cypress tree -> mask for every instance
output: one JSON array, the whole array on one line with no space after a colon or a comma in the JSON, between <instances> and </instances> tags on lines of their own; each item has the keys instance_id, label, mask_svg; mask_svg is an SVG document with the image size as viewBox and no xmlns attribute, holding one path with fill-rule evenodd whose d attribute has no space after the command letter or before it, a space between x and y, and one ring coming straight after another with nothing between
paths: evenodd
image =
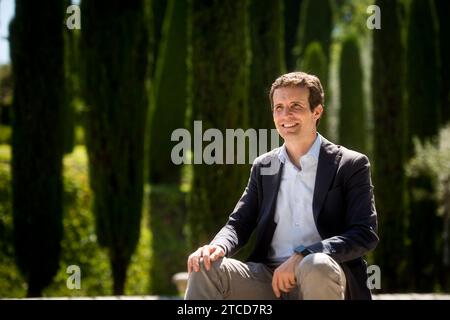
<instances>
[{"instance_id":1,"label":"cypress tree","mask_svg":"<svg viewBox=\"0 0 450 320\"><path fill-rule=\"evenodd\" d=\"M437 29L433 2L429 0L412 0L410 10L407 43L408 47L407 56L407 70L408 74L407 78L408 102L409 137L416 136L420 138L424 138L431 137L437 134L440 117L438 79Z\"/></svg>"},{"instance_id":2,"label":"cypress tree","mask_svg":"<svg viewBox=\"0 0 450 320\"><path fill-rule=\"evenodd\" d=\"M284 68L283 51L283 31L282 2L270 0L252 0L250 7L250 19L251 41L252 57L250 69L249 122L250 127L255 129L262 128L267 129L274 128L270 104L268 96L272 82L281 74Z\"/></svg>"},{"instance_id":3,"label":"cypress tree","mask_svg":"<svg viewBox=\"0 0 450 320\"><path fill-rule=\"evenodd\" d=\"M93 210L96 217L96 228L99 244L108 249L114 281L114 295L123 294L127 268L139 238L143 191L143 169L145 126L147 111L147 94L145 82L148 78L150 43L149 2L143 0L129 2L115 1L83 1L81 9L83 13L81 40L83 68L83 93L86 104L86 142L89 158L90 183L94 194Z\"/></svg>"},{"instance_id":4,"label":"cypress tree","mask_svg":"<svg viewBox=\"0 0 450 320\"><path fill-rule=\"evenodd\" d=\"M249 66L248 2L244 0L228 1L224 2L216 0L206 2L202 0L192 0L192 14L190 24L192 28L191 85L192 120L202 120L203 131L209 128L217 128L224 134L226 128L245 128L248 123L248 109L247 105ZM191 244L195 246L209 242L213 236L225 222L227 215L231 212L242 192L248 175L248 166L224 164L194 164L189 213Z\"/></svg>"},{"instance_id":5,"label":"cypress tree","mask_svg":"<svg viewBox=\"0 0 450 320\"><path fill-rule=\"evenodd\" d=\"M439 42L440 64L440 70L439 75L441 94L441 121L442 125L450 124L450 42L447 38L450 33L450 20L448 19L450 12L450 1L435 0L434 2L436 10L438 22L439 22ZM447 261L442 261L443 266L440 272L440 279L443 290L448 290L450 286L450 269ZM442 228L445 228L445 217L442 217ZM443 233L442 243L445 241L445 237Z\"/></svg>"},{"instance_id":6,"label":"cypress tree","mask_svg":"<svg viewBox=\"0 0 450 320\"><path fill-rule=\"evenodd\" d=\"M156 66L158 59L160 50L161 42L163 35L163 29L164 19L166 16L166 12L168 5L169 0L152 0L152 2L153 24L154 31L153 32L153 40L152 42L153 46L153 50L152 50L154 58L152 62L153 64L151 68L152 72L152 79L156 71Z\"/></svg>"},{"instance_id":7,"label":"cypress tree","mask_svg":"<svg viewBox=\"0 0 450 320\"><path fill-rule=\"evenodd\" d=\"M78 66L79 32L75 30L68 30L64 35L65 55L64 59L65 75L65 107L63 110L64 128L64 153L71 153L73 150L75 142L75 104L79 94L78 85ZM64 3L68 4L68 0Z\"/></svg>"},{"instance_id":8,"label":"cypress tree","mask_svg":"<svg viewBox=\"0 0 450 320\"><path fill-rule=\"evenodd\" d=\"M340 99L339 122L339 127L338 131L339 137L339 143L349 148L355 149L356 151L363 152L367 151L367 144L366 113L363 95L363 87L362 89L363 78L359 46L356 37L351 36L343 41L340 62L340 68L339 72L340 84Z\"/></svg>"},{"instance_id":9,"label":"cypress tree","mask_svg":"<svg viewBox=\"0 0 450 320\"><path fill-rule=\"evenodd\" d=\"M373 30L372 67L372 86L374 130L374 148L373 169L374 189L379 222L378 232L382 240L374 252L375 256L375 264L379 265L383 273L381 286L384 291L391 292L398 290L407 286L404 282L407 278L404 261L407 257L405 252L406 240L405 223L406 219L405 178L404 166L405 162L405 134L406 130L405 115L405 108L403 96L404 90L404 57L405 51L401 36L400 1L384 0L379 0L375 3L382 9L382 30Z\"/></svg>"},{"instance_id":10,"label":"cypress tree","mask_svg":"<svg viewBox=\"0 0 450 320\"><path fill-rule=\"evenodd\" d=\"M58 269L62 234L62 166L63 146L62 115L64 96L64 48L62 24L64 16L63 2L56 0L37 2L17 0L15 6L15 17L10 26L11 48L14 87L13 100L12 144L12 169L14 244L17 264L28 284L27 296L40 296L42 291L51 281Z\"/></svg>"},{"instance_id":11,"label":"cypress tree","mask_svg":"<svg viewBox=\"0 0 450 320\"><path fill-rule=\"evenodd\" d=\"M331 34L333 26L333 3L329 0L303 0L301 7L299 28L297 32L298 38L297 45L294 50L297 61L297 65L299 65L304 56L307 46L314 41L318 41L321 45L327 59L327 61L330 61L330 56Z\"/></svg>"},{"instance_id":12,"label":"cypress tree","mask_svg":"<svg viewBox=\"0 0 450 320\"><path fill-rule=\"evenodd\" d=\"M186 93L187 87L187 66L186 62L187 50L187 0L173 1L168 1L167 15L164 24L160 50L160 57L157 63L153 89L154 93L153 109L150 123L150 183L163 183L178 184L180 180L180 172L181 166L173 164L171 160L171 150L173 146L171 142L171 133L176 129L184 126L187 100Z\"/></svg>"},{"instance_id":13,"label":"cypress tree","mask_svg":"<svg viewBox=\"0 0 450 320\"><path fill-rule=\"evenodd\" d=\"M412 0L410 10L407 43L407 79L406 83L408 95L408 152L411 156L414 150L412 143L413 136L422 139L433 137L437 134L440 121L440 105L438 82L438 66L437 33L434 6L432 1ZM411 242L410 252L412 256L409 260L413 276L411 277L410 282L414 290L426 292L432 290L436 281L435 267L440 261L437 254L437 242L440 225L436 212L435 188L431 176L424 174L418 177L410 178L408 182L410 202L409 235Z\"/></svg>"},{"instance_id":14,"label":"cypress tree","mask_svg":"<svg viewBox=\"0 0 450 320\"><path fill-rule=\"evenodd\" d=\"M301 14L300 10L301 6L303 0L284 0L283 12L284 20L284 56L286 64L286 69L289 73L295 71L296 67L296 57L294 53L294 49L296 45L297 39L297 32Z\"/></svg>"},{"instance_id":15,"label":"cypress tree","mask_svg":"<svg viewBox=\"0 0 450 320\"><path fill-rule=\"evenodd\" d=\"M300 67L308 66L309 62L305 63L303 61L306 57L306 52L309 45L313 42L319 42L325 56L325 70L323 71L320 79L323 84L328 82L329 70L331 40L331 34L334 22L333 15L334 1L326 0L303 0L300 9L300 20L297 32L297 44L293 51L295 57L297 69L301 69ZM326 114L326 108L325 111L324 116L319 123L319 129L324 135L328 135L328 126ZM331 101L330 97L331 95L329 88L324 86L325 93L328 98L327 100Z\"/></svg>"},{"instance_id":16,"label":"cypress tree","mask_svg":"<svg viewBox=\"0 0 450 320\"><path fill-rule=\"evenodd\" d=\"M171 159L171 134L175 129L184 127L187 101L187 14L188 4L187 0L169 0L167 4L166 16L164 22L159 55L155 71L153 114L150 127L150 178L151 188L150 199L151 229L154 236L152 240L151 293L171 295L178 293L170 278L175 273L185 269L185 259L174 259L174 257L184 257L187 253L186 241L183 236L183 229L186 218L185 194L180 189L181 166L173 163Z\"/></svg>"},{"instance_id":17,"label":"cypress tree","mask_svg":"<svg viewBox=\"0 0 450 320\"><path fill-rule=\"evenodd\" d=\"M328 91L328 85L327 62L326 57L322 48L319 42L314 41L309 44L305 52L305 57L302 63L301 70L308 73L316 75L320 79L326 98ZM324 111L320 120L318 130L323 136L328 137L329 132L328 125L328 112L327 105L325 102Z\"/></svg>"},{"instance_id":18,"label":"cypress tree","mask_svg":"<svg viewBox=\"0 0 450 320\"><path fill-rule=\"evenodd\" d=\"M434 1L439 25L439 41L440 59L441 63L440 68L440 77L441 99L441 122L445 124L450 121L450 42L447 38L450 33L450 22L449 18L450 12L450 1L436 0Z\"/></svg>"}]
</instances>

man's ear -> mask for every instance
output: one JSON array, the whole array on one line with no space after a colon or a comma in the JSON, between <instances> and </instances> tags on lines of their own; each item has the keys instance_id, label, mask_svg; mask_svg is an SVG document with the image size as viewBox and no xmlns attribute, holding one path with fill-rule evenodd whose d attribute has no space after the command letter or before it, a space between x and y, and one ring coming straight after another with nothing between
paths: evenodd
<instances>
[{"instance_id":1,"label":"man's ear","mask_svg":"<svg viewBox=\"0 0 450 320\"><path fill-rule=\"evenodd\" d=\"M320 118L321 118L323 111L324 110L322 105L320 104L316 106L313 112L315 117L316 117L316 120Z\"/></svg>"}]
</instances>

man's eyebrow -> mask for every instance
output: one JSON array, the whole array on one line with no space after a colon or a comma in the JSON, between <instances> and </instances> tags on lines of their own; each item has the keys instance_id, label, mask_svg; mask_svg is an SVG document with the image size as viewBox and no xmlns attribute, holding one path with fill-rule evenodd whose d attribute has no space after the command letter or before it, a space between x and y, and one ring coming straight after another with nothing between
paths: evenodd
<instances>
[{"instance_id":1,"label":"man's eyebrow","mask_svg":"<svg viewBox=\"0 0 450 320\"><path fill-rule=\"evenodd\" d=\"M289 104L299 104L303 105L304 103L304 101L300 100L297 100L289 102ZM282 106L285 105L281 102L280 102L276 104L274 104L274 107L278 106Z\"/></svg>"}]
</instances>

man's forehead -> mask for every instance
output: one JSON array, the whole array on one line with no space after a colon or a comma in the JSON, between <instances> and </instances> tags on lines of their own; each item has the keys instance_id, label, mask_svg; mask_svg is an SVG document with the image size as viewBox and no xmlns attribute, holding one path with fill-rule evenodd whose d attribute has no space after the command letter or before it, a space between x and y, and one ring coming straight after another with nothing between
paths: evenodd
<instances>
[{"instance_id":1,"label":"man's forehead","mask_svg":"<svg viewBox=\"0 0 450 320\"><path fill-rule=\"evenodd\" d=\"M307 100L309 96L309 89L305 87L294 86L291 86L287 87L281 87L274 90L274 101L280 99L282 100L289 99Z\"/></svg>"}]
</instances>

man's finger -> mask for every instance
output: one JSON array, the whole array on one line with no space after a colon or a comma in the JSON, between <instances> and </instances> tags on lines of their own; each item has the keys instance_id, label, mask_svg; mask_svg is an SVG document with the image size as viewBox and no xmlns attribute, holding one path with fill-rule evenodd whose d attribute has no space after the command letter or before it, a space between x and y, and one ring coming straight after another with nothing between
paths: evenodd
<instances>
[{"instance_id":1,"label":"man's finger","mask_svg":"<svg viewBox=\"0 0 450 320\"><path fill-rule=\"evenodd\" d=\"M207 270L209 271L210 267L210 251L209 253L210 246L204 246L202 252L203 262L206 269Z\"/></svg>"},{"instance_id":2,"label":"man's finger","mask_svg":"<svg viewBox=\"0 0 450 320\"><path fill-rule=\"evenodd\" d=\"M284 285L283 280L281 277L281 276L278 277L277 286L280 294L280 298L282 293L286 292L286 289Z\"/></svg>"},{"instance_id":3,"label":"man's finger","mask_svg":"<svg viewBox=\"0 0 450 320\"><path fill-rule=\"evenodd\" d=\"M211 262L215 261L224 256L224 254L222 253L214 253L210 256L210 260Z\"/></svg>"},{"instance_id":4,"label":"man's finger","mask_svg":"<svg viewBox=\"0 0 450 320\"><path fill-rule=\"evenodd\" d=\"M289 278L289 282L292 287L296 286L297 282L296 284L296 280L295 277L291 277L293 278Z\"/></svg>"},{"instance_id":5,"label":"man's finger","mask_svg":"<svg viewBox=\"0 0 450 320\"><path fill-rule=\"evenodd\" d=\"M288 292L294 287L290 284L289 280L285 280L283 283L284 292Z\"/></svg>"},{"instance_id":6,"label":"man's finger","mask_svg":"<svg viewBox=\"0 0 450 320\"><path fill-rule=\"evenodd\" d=\"M194 254L192 254L189 256L188 263L188 271L189 273L193 271L198 271L195 268L194 264L195 260L196 259Z\"/></svg>"},{"instance_id":7,"label":"man's finger","mask_svg":"<svg viewBox=\"0 0 450 320\"><path fill-rule=\"evenodd\" d=\"M219 257L217 253L215 252L211 254L210 257L210 261L212 262L216 261Z\"/></svg>"},{"instance_id":8,"label":"man's finger","mask_svg":"<svg viewBox=\"0 0 450 320\"><path fill-rule=\"evenodd\" d=\"M194 256L192 260L193 268L195 272L198 272L200 270L199 263L200 257L198 256Z\"/></svg>"},{"instance_id":9,"label":"man's finger","mask_svg":"<svg viewBox=\"0 0 450 320\"><path fill-rule=\"evenodd\" d=\"M276 297L278 298L280 297L280 293L277 282L277 275L276 277L275 273L272 279L272 285L273 291Z\"/></svg>"},{"instance_id":10,"label":"man's finger","mask_svg":"<svg viewBox=\"0 0 450 320\"><path fill-rule=\"evenodd\" d=\"M219 258L224 256L224 252L221 247L215 247L214 250L215 251L211 254L210 259L211 261L215 261Z\"/></svg>"},{"instance_id":11,"label":"man's finger","mask_svg":"<svg viewBox=\"0 0 450 320\"><path fill-rule=\"evenodd\" d=\"M286 292L286 288L283 280L281 277L279 277L278 282L278 287L281 295L282 292Z\"/></svg>"},{"instance_id":12,"label":"man's finger","mask_svg":"<svg viewBox=\"0 0 450 320\"><path fill-rule=\"evenodd\" d=\"M198 272L200 269L199 265L199 261L202 255L203 249L205 247L200 247L188 257L187 265L188 273L190 273L193 271Z\"/></svg>"},{"instance_id":13,"label":"man's finger","mask_svg":"<svg viewBox=\"0 0 450 320\"><path fill-rule=\"evenodd\" d=\"M199 247L194 253L192 259L193 268L195 272L196 272L200 271L200 267L199 264L202 253L202 248L204 247Z\"/></svg>"}]
</instances>

